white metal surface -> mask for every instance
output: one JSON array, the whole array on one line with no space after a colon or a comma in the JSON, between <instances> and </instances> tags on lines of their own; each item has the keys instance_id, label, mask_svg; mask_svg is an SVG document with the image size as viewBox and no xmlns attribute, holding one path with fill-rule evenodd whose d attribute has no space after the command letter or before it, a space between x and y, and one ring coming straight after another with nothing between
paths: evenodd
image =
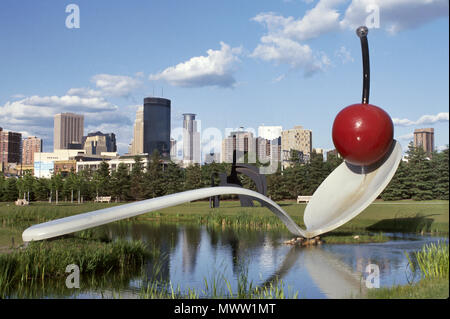
<instances>
[{"instance_id":1,"label":"white metal surface","mask_svg":"<svg viewBox=\"0 0 450 319\"><path fill-rule=\"evenodd\" d=\"M309 202L305 210L304 219L307 230L301 229L283 209L273 201L260 193L240 187L226 186L203 188L164 196L76 215L47 222L29 227L23 232L22 237L24 242L47 239L106 224L112 222L191 201L218 195L235 194L248 196L260 200L285 224L289 231L295 235L311 238L334 229L344 224L364 210L382 191L392 178L400 162L402 153L400 145L395 141L394 149L385 162L378 168L366 174L356 173L349 168L345 162L333 171L318 188Z\"/></svg>"},{"instance_id":2,"label":"white metal surface","mask_svg":"<svg viewBox=\"0 0 450 319\"><path fill-rule=\"evenodd\" d=\"M282 208L274 202L265 196L254 191L239 187L223 186L217 187L203 188L164 196L132 203L99 210L63 218L43 223L29 227L23 232L22 237L24 242L35 240L42 240L98 226L153 211L181 204L187 202L218 195L234 194L245 195L264 201L270 210L280 218L290 231L296 235L306 237L306 233L298 227L298 226Z\"/></svg>"},{"instance_id":3,"label":"white metal surface","mask_svg":"<svg viewBox=\"0 0 450 319\"><path fill-rule=\"evenodd\" d=\"M355 217L371 204L385 188L393 177L402 158L402 150L400 144L394 140L394 146L392 152L382 165L376 169L366 174L357 173L353 170L344 162L339 166L326 178L315 192L312 198L305 209L304 218L305 225L309 231L309 235L313 237L337 228Z\"/></svg>"}]
</instances>

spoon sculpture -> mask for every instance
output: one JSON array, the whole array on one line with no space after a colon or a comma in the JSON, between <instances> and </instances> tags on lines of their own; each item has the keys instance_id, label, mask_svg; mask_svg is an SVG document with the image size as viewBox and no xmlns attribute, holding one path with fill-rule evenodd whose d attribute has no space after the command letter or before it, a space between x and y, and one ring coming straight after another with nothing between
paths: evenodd
<instances>
[{"instance_id":1,"label":"spoon sculpture","mask_svg":"<svg viewBox=\"0 0 450 319\"><path fill-rule=\"evenodd\" d=\"M367 37L368 31L367 27L362 26L355 30L361 41L363 68L363 86L362 103L350 105L339 112L333 124L332 135L335 146L344 159L343 163L334 170L322 183L315 192L305 209L304 220L307 229L311 229L310 235L317 235L334 229L349 221L365 209L383 191L394 175L402 158L402 150L400 144L393 139L393 124L389 115L379 107L369 104L370 77L369 54Z\"/></svg>"},{"instance_id":2,"label":"spoon sculpture","mask_svg":"<svg viewBox=\"0 0 450 319\"><path fill-rule=\"evenodd\" d=\"M343 109L337 116L333 125L332 135L334 144L345 160L323 182L314 193L304 212L304 221L306 230L300 228L284 210L272 200L257 192L240 187L226 186L203 188L136 202L76 215L43 223L29 227L22 233L23 242L42 240L86 229L187 202L219 195L234 194L246 196L264 203L286 226L290 232L297 236L311 238L339 227L359 214L382 192L392 178L400 162L402 153L400 145L393 138L393 124L388 114L379 107L368 104L370 79L368 42L367 38L368 28L359 26L357 33L361 41L363 64L363 95L362 104L355 104Z\"/></svg>"}]
</instances>

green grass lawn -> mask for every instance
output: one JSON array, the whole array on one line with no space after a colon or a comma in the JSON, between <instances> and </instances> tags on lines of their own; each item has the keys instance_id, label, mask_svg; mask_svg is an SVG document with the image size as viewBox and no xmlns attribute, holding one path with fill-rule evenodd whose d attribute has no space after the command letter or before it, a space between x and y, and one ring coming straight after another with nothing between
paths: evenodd
<instances>
[{"instance_id":1,"label":"green grass lawn","mask_svg":"<svg viewBox=\"0 0 450 319\"><path fill-rule=\"evenodd\" d=\"M449 283L448 279L432 279L426 280L424 279L415 284L400 286L396 286L389 288L384 288L372 289L368 291L367 297L371 299L444 299L449 298Z\"/></svg>"},{"instance_id":2,"label":"green grass lawn","mask_svg":"<svg viewBox=\"0 0 450 319\"><path fill-rule=\"evenodd\" d=\"M430 232L448 234L449 226L449 201L416 201L406 200L388 202L376 201L354 219L332 232L327 236L341 236L340 239L348 242L348 238L343 238L344 233L350 236L355 234L360 235L369 231L377 233L382 232ZM220 208L210 209L208 201L195 201L138 216L132 219L141 220L184 221L194 221L200 223L210 223L228 226L265 227L269 229L275 227L284 227L281 221L265 207L241 207L239 201L220 201ZM37 203L33 202L30 206L17 207L12 203L0 203L0 249L11 246L13 236L16 245L22 244L21 232L26 228L34 224L63 217L113 206L121 204L94 203L90 202L79 205L62 202L58 205L41 202ZM277 203L303 228L303 215L306 204L298 204L294 201L281 201ZM332 241L337 238L328 237ZM349 242L359 242L354 240Z\"/></svg>"},{"instance_id":3,"label":"green grass lawn","mask_svg":"<svg viewBox=\"0 0 450 319\"><path fill-rule=\"evenodd\" d=\"M390 202L376 201L372 204L358 216L346 224L340 227L341 230L358 230L412 232L435 232L448 233L449 227L449 201L414 201L406 200L404 201L394 201ZM256 218L271 217L275 216L266 208L260 207L248 208L250 207L240 207L239 201L221 201L219 209L209 209L209 202L199 201L181 205L142 215L137 218L162 218L160 217L183 219L192 218L198 216L206 216L212 213L226 217L231 217L239 215L250 215ZM306 204L302 203L298 204L294 201L282 201L277 203L298 223L303 227L303 215Z\"/></svg>"},{"instance_id":4,"label":"green grass lawn","mask_svg":"<svg viewBox=\"0 0 450 319\"><path fill-rule=\"evenodd\" d=\"M14 203L4 203L0 203L0 253L10 251L14 240L14 247L17 247L23 244L22 237L22 232L28 227L34 224L81 213L113 206L116 204L96 203L85 203L80 205L76 204L67 204L62 202L58 205L52 205L46 202L33 202L28 206L15 206Z\"/></svg>"}]
</instances>

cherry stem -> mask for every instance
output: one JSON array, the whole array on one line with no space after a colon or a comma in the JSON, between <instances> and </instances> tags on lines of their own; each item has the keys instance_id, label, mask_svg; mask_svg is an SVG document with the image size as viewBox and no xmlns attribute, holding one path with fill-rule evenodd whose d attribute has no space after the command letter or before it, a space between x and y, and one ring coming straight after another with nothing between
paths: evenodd
<instances>
[{"instance_id":1,"label":"cherry stem","mask_svg":"<svg viewBox=\"0 0 450 319\"><path fill-rule=\"evenodd\" d=\"M361 42L362 57L363 67L363 81L362 104L369 104L370 82L370 69L369 52L367 36L368 32L368 28L365 26L361 26L357 28L356 32Z\"/></svg>"}]
</instances>

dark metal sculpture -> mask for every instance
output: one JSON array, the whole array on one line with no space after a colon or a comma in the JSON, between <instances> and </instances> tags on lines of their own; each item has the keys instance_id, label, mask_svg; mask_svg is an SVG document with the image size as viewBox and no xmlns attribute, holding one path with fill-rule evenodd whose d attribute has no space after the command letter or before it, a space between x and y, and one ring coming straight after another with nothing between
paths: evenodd
<instances>
[{"instance_id":1,"label":"dark metal sculpture","mask_svg":"<svg viewBox=\"0 0 450 319\"><path fill-rule=\"evenodd\" d=\"M236 149L233 152L233 161L230 175L227 176L226 173L219 174L220 181L219 186L234 186L243 187L243 186L237 174L242 174L250 178L255 184L257 191L258 192L266 197L267 191L267 184L266 180L265 175L260 174L258 168L252 165L240 163L236 163ZM254 207L253 199L247 196L243 195L238 195L242 207ZM219 197L215 196L214 198L210 197L210 208L219 207ZM214 173L211 177L211 186L216 186L214 180L214 175L218 173ZM257 200L263 206L265 206L265 202Z\"/></svg>"},{"instance_id":2,"label":"dark metal sculpture","mask_svg":"<svg viewBox=\"0 0 450 319\"><path fill-rule=\"evenodd\" d=\"M210 204L210 208L217 208L220 206L220 202L219 197L217 194L216 196L210 197L209 200ZM211 176L211 187L217 186L215 184L215 177L219 175L217 174L219 173L213 172Z\"/></svg>"},{"instance_id":3,"label":"dark metal sculpture","mask_svg":"<svg viewBox=\"0 0 450 319\"><path fill-rule=\"evenodd\" d=\"M363 70L363 83L362 104L369 104L370 80L370 67L369 52L367 35L368 33L368 28L365 26L361 26L355 31L360 39L362 52Z\"/></svg>"}]
</instances>

